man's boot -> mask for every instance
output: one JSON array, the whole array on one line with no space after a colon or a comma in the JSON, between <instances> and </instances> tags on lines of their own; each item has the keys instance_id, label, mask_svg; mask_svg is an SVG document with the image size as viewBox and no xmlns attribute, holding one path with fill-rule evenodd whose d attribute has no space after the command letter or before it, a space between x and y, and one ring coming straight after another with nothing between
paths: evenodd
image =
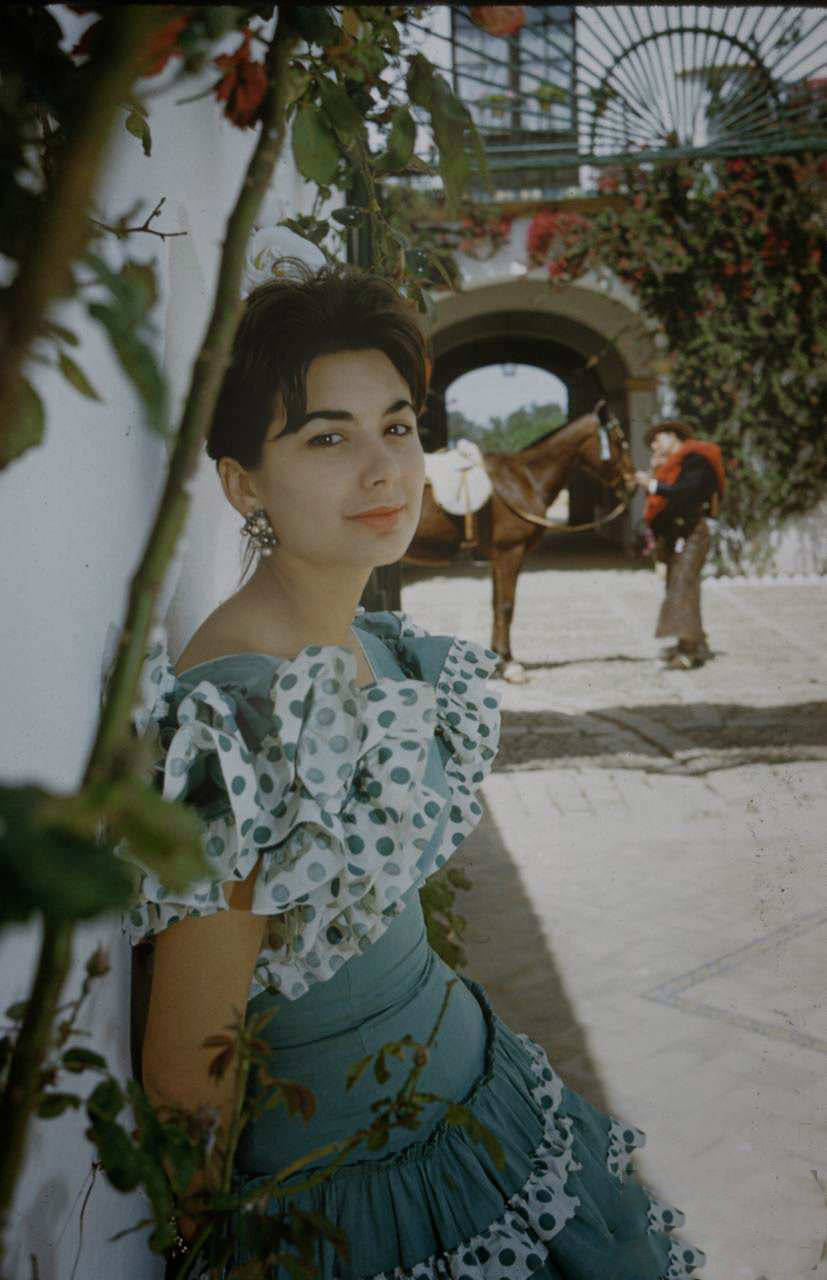
<instances>
[{"instance_id":1,"label":"man's boot","mask_svg":"<svg viewBox=\"0 0 827 1280\"><path fill-rule=\"evenodd\" d=\"M677 652L666 662L667 669L678 670L690 670L702 666L704 660L699 654L699 641L679 640Z\"/></svg>"}]
</instances>

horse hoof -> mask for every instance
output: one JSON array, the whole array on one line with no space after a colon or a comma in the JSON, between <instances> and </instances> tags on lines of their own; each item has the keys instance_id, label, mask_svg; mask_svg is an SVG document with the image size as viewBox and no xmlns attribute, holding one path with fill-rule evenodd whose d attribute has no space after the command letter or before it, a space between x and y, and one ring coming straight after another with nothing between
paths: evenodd
<instances>
[{"instance_id":1,"label":"horse hoof","mask_svg":"<svg viewBox=\"0 0 827 1280\"><path fill-rule=\"evenodd\" d=\"M526 682L527 678L524 667L519 662L513 661L509 661L504 666L501 673L503 678L510 683L521 684Z\"/></svg>"}]
</instances>

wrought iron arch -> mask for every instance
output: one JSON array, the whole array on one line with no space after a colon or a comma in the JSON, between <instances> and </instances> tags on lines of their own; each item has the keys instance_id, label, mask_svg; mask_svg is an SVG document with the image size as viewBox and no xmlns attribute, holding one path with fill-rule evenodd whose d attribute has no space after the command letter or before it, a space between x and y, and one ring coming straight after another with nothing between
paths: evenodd
<instances>
[{"instance_id":1,"label":"wrought iron arch","mask_svg":"<svg viewBox=\"0 0 827 1280\"><path fill-rule=\"evenodd\" d=\"M568 6L525 6L525 25L508 38L490 36L473 25L466 6L444 6L451 18L441 31L437 20L408 22L411 37L453 81L484 138L494 193L505 199L534 195L577 185L577 166L664 162L686 158L827 151L827 9L807 6L616 5ZM477 195L485 196L483 183L476 184Z\"/></svg>"},{"instance_id":2,"label":"wrought iron arch","mask_svg":"<svg viewBox=\"0 0 827 1280\"><path fill-rule=\"evenodd\" d=\"M708 37L710 29L699 26L679 25L660 31L655 30L643 35L618 54L606 71L594 95L594 109L592 113L589 136L590 152L597 153L601 146L600 128L605 115L617 71L624 62L636 56L639 50L647 44L660 43L678 38L683 42L684 36L697 37ZM777 108L782 106L778 87L761 57L751 45L734 34L723 32L718 35L718 46L723 41L728 45L744 54L749 60L750 69L754 68L761 78L766 95L773 97ZM665 145L680 146L692 146L692 137L681 138L675 128L663 132L659 138L653 139ZM743 64L733 63L724 69L732 76L745 69ZM707 77L714 71L719 72L718 66L706 70ZM699 104L696 105L693 124L697 122ZM626 105L628 100L619 95L621 105ZM738 145L737 139L733 139L734 145ZM702 67L699 74L705 74ZM682 73L676 72L676 77Z\"/></svg>"}]
</instances>

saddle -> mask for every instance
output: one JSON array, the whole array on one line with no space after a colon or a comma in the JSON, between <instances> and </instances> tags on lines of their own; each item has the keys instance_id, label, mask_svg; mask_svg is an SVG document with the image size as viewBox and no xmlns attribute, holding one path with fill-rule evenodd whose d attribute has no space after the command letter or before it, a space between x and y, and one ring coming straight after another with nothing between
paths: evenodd
<instances>
[{"instance_id":1,"label":"saddle","mask_svg":"<svg viewBox=\"0 0 827 1280\"><path fill-rule=\"evenodd\" d=\"M460 438L455 448L445 448L426 455L425 461L426 483L431 484L434 502L448 514L461 515L465 518L465 539L461 546L468 548L477 544L475 513L484 507L492 495L493 488L480 448L472 441Z\"/></svg>"}]
</instances>

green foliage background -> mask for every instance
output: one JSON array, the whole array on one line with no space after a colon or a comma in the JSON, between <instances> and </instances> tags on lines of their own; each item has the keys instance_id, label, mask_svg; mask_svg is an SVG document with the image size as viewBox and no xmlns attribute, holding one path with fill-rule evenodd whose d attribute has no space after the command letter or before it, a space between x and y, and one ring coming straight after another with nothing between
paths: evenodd
<instances>
[{"instance_id":1,"label":"green foliage background","mask_svg":"<svg viewBox=\"0 0 827 1280\"><path fill-rule=\"evenodd\" d=\"M487 425L477 423L457 409L448 413L449 444L454 444L460 437L470 439L486 452L516 452L528 446L535 440L565 423L566 417L562 407L555 403L538 404L532 403L515 410L504 418L492 416Z\"/></svg>"},{"instance_id":2,"label":"green foliage background","mask_svg":"<svg viewBox=\"0 0 827 1280\"><path fill-rule=\"evenodd\" d=\"M748 539L788 515L810 509L827 489L827 299L823 279L827 258L827 158L791 156L725 160L628 169L603 179L603 189L625 195L624 203L549 235L541 251L554 281L572 281L588 269L608 268L630 287L663 336L664 366L675 392L677 412L694 423L699 434L719 442L730 465L730 481L722 512L736 562Z\"/></svg>"}]
</instances>

